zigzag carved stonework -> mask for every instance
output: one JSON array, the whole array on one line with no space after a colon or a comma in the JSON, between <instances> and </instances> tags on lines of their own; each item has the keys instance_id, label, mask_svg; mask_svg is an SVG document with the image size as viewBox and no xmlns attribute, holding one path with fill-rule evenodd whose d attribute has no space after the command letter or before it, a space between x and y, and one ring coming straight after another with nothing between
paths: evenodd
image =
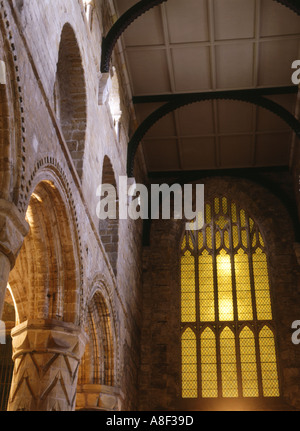
<instances>
[{"instance_id":1,"label":"zigzag carved stonework","mask_svg":"<svg viewBox=\"0 0 300 431\"><path fill-rule=\"evenodd\" d=\"M79 364L85 348L86 336L78 327L68 323L51 320L36 320L23 323L12 330L14 370L8 407L8 411L71 411L75 409L76 390Z\"/></svg>"}]
</instances>

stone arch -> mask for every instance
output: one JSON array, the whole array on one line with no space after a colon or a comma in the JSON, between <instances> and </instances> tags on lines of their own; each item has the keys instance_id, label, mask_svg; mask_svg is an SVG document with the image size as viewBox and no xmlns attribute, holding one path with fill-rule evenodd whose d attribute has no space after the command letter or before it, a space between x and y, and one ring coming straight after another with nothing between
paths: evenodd
<instances>
[{"instance_id":1,"label":"stone arch","mask_svg":"<svg viewBox=\"0 0 300 431\"><path fill-rule=\"evenodd\" d=\"M119 206L118 189L116 180L115 175L112 164L108 156L105 156L103 161L102 180L102 184L107 184L111 185L115 188L117 196L116 197L116 219L108 218L99 221L99 230L100 236L104 246L106 252L108 256L113 270L115 275L117 275L118 244L119 240Z\"/></svg>"},{"instance_id":2,"label":"stone arch","mask_svg":"<svg viewBox=\"0 0 300 431\"><path fill-rule=\"evenodd\" d=\"M84 70L80 51L74 30L68 22L62 29L56 75L56 79L53 92L54 102L54 108L75 167L80 179L82 179L85 142L87 119L87 112L86 87Z\"/></svg>"},{"instance_id":3,"label":"stone arch","mask_svg":"<svg viewBox=\"0 0 300 431\"><path fill-rule=\"evenodd\" d=\"M118 410L120 401L119 399L118 376L118 347L116 321L115 311L108 291L101 278L96 277L94 286L92 290L87 304L86 321L85 327L89 340L86 346L79 370L79 374L77 390L77 409L82 410Z\"/></svg>"},{"instance_id":4,"label":"stone arch","mask_svg":"<svg viewBox=\"0 0 300 431\"><path fill-rule=\"evenodd\" d=\"M114 344L111 317L109 309L103 296L99 290L94 295L88 305L86 331L89 337L89 342L86 348L79 374L79 384L96 384L110 386L114 386L114 376L115 372L114 361Z\"/></svg>"},{"instance_id":5,"label":"stone arch","mask_svg":"<svg viewBox=\"0 0 300 431\"><path fill-rule=\"evenodd\" d=\"M36 183L33 189L26 214L26 219L30 227L29 234L26 236L15 265L9 276L9 282L14 294L19 313L20 323L30 319L49 319L77 324L79 320L79 300L78 296L80 280L78 272L78 262L76 240L68 213L68 209L59 182L55 180L55 176L49 172L48 176L44 171L43 179L39 180L40 175L36 179Z\"/></svg>"}]
</instances>

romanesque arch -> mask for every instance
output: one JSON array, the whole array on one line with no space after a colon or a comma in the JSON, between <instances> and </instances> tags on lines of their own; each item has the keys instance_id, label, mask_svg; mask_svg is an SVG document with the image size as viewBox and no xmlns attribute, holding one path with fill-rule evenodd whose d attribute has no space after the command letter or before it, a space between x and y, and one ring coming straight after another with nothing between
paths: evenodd
<instances>
[{"instance_id":1,"label":"romanesque arch","mask_svg":"<svg viewBox=\"0 0 300 431\"><path fill-rule=\"evenodd\" d=\"M76 404L78 410L118 410L120 406L120 402L118 386L118 340L116 322L116 317L113 304L106 287L97 277L96 283L91 292L87 306L86 325L86 332L88 336L88 340L85 351L80 365L77 392L77 400Z\"/></svg>"},{"instance_id":2,"label":"romanesque arch","mask_svg":"<svg viewBox=\"0 0 300 431\"><path fill-rule=\"evenodd\" d=\"M75 167L80 179L82 178L86 128L87 123L86 90L85 77L80 50L78 44L73 28L67 22L62 29L57 68L56 79L53 94L55 111Z\"/></svg>"},{"instance_id":3,"label":"romanesque arch","mask_svg":"<svg viewBox=\"0 0 300 431\"><path fill-rule=\"evenodd\" d=\"M79 365L86 341L85 334L78 325L80 318L79 310L80 270L76 233L73 228L72 211L66 203L62 181L54 172L50 171L41 172L35 178L26 215L26 219L30 228L9 278L9 282L16 302L20 324L12 330L14 370L8 405L8 410L42 411L75 410L76 385Z\"/></svg>"},{"instance_id":4,"label":"romanesque arch","mask_svg":"<svg viewBox=\"0 0 300 431\"><path fill-rule=\"evenodd\" d=\"M119 239L119 211L118 192L118 188L112 164L108 156L105 156L103 161L102 180L102 184L107 184L111 185L115 188L116 194L116 218L108 218L99 221L99 231L101 239L103 243L108 256L115 275L117 274L118 245Z\"/></svg>"}]
</instances>

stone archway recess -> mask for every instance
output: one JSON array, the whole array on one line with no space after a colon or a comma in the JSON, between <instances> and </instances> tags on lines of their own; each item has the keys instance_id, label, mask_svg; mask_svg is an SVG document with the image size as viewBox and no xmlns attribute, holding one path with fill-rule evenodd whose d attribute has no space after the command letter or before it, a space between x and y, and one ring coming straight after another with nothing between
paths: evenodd
<instances>
[{"instance_id":1,"label":"stone archway recess","mask_svg":"<svg viewBox=\"0 0 300 431\"><path fill-rule=\"evenodd\" d=\"M59 189L52 180L48 179L38 183L31 196L26 216L30 229L18 256L15 266L10 275L9 282L14 294L19 314L20 324L12 330L14 370L8 406L8 411L69 411L75 409L76 385L79 364L85 347L86 336L78 324L79 280L75 241L67 209Z\"/></svg>"}]
</instances>

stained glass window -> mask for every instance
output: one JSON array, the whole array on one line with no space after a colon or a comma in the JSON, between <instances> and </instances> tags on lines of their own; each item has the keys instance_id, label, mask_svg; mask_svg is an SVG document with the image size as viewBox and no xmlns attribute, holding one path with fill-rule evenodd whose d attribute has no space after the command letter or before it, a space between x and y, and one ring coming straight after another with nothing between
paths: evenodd
<instances>
[{"instance_id":1,"label":"stained glass window","mask_svg":"<svg viewBox=\"0 0 300 431\"><path fill-rule=\"evenodd\" d=\"M198 232L186 231L181 244L181 310L182 398L202 398L271 397L280 396L276 353L275 334L271 303L266 247L257 223L237 204L224 197L218 197L205 204L204 227Z\"/></svg>"}]
</instances>

